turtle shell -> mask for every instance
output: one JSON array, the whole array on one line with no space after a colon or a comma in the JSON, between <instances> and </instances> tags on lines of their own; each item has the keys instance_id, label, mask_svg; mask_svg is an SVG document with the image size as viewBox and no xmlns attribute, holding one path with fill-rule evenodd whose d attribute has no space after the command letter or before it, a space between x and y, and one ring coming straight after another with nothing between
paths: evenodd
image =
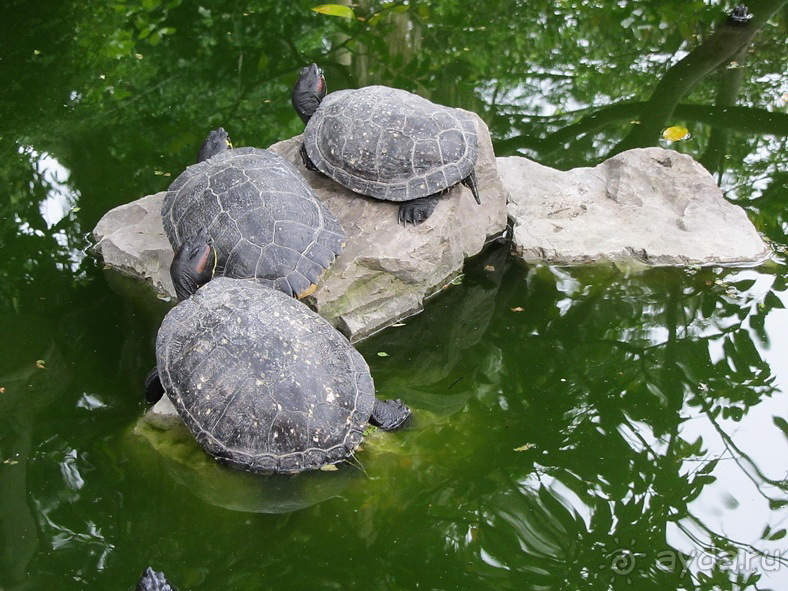
<instances>
[{"instance_id":1,"label":"turtle shell","mask_svg":"<svg viewBox=\"0 0 788 591\"><path fill-rule=\"evenodd\" d=\"M409 92L382 86L370 86L355 90L344 90L327 94L306 126L304 137L306 152L312 162L320 171L340 184L360 194L391 201L407 201L440 192L462 181L473 171L477 155L477 136L474 122L468 112L435 104Z\"/></svg>"},{"instance_id":2,"label":"turtle shell","mask_svg":"<svg viewBox=\"0 0 788 591\"><path fill-rule=\"evenodd\" d=\"M156 346L157 365L162 385L185 423L201 446L213 456L238 468L265 473L294 473L342 461L358 446L374 405L374 384L365 360L328 322L295 299L246 279L215 278L167 313L158 334Z\"/></svg>"},{"instance_id":3,"label":"turtle shell","mask_svg":"<svg viewBox=\"0 0 788 591\"><path fill-rule=\"evenodd\" d=\"M162 212L164 230L174 250L178 249L184 241L205 227L217 252L217 274L238 278L253 278L265 285L273 287L289 295L298 295L308 290L341 251L345 238L344 230L329 209L316 197L311 188L292 164L271 151L248 147L223 151L210 159L188 167L171 185L165 197Z\"/></svg>"}]
</instances>

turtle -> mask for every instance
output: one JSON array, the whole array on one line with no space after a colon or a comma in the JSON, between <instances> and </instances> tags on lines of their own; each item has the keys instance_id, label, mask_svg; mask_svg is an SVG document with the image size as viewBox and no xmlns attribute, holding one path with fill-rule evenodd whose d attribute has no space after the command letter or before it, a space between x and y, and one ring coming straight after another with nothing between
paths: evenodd
<instances>
[{"instance_id":1,"label":"turtle","mask_svg":"<svg viewBox=\"0 0 788 591\"><path fill-rule=\"evenodd\" d=\"M295 473L341 462L353 454L368 423L386 430L400 429L408 422L412 411L400 400L376 399L373 379L363 357L338 330L302 302L249 279L211 277L214 251L203 233L188 239L176 255L171 269L173 282L188 296L166 314L156 338L156 366L146 380L146 397L150 403L165 392L200 446L217 459L236 468L263 473ZM197 281L182 281L187 268Z\"/></svg>"},{"instance_id":2,"label":"turtle","mask_svg":"<svg viewBox=\"0 0 788 591\"><path fill-rule=\"evenodd\" d=\"M165 232L174 252L178 250L186 239L204 228L212 241L217 253L217 274L239 278L253 278L262 284L276 288L291 296L304 297L313 289L323 271L329 267L340 253L346 238L344 230L328 207L317 198L309 185L293 164L269 150L247 147L230 149L229 139L224 129L220 128L209 135L199 153L205 159L187 168L169 187L162 206L162 219Z\"/></svg>"},{"instance_id":3,"label":"turtle","mask_svg":"<svg viewBox=\"0 0 788 591\"><path fill-rule=\"evenodd\" d=\"M341 90L326 95L326 82L322 71L315 63L302 69L292 92L292 104L305 125L304 138L300 153L306 168L320 172L354 192L382 200L401 202L398 218L401 223L420 224L432 214L441 194L460 182L470 189L477 203L481 204L474 169L477 156L477 133L473 118L465 111L436 104L424 98L406 91L384 86L369 86L353 90Z\"/></svg>"},{"instance_id":4,"label":"turtle","mask_svg":"<svg viewBox=\"0 0 788 591\"><path fill-rule=\"evenodd\" d=\"M232 143L227 132L222 126L210 132L199 149L196 162L198 163L208 159L214 155L226 150L232 148Z\"/></svg>"},{"instance_id":5,"label":"turtle","mask_svg":"<svg viewBox=\"0 0 788 591\"><path fill-rule=\"evenodd\" d=\"M150 567L146 567L139 579L135 588L135 591L175 591L166 578L163 572L157 572Z\"/></svg>"}]
</instances>

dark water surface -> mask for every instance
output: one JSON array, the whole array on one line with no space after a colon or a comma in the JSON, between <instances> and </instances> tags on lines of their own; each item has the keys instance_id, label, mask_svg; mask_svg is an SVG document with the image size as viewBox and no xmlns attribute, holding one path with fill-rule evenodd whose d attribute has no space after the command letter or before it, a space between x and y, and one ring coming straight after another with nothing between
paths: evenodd
<instances>
[{"instance_id":1,"label":"dark water surface","mask_svg":"<svg viewBox=\"0 0 788 591\"><path fill-rule=\"evenodd\" d=\"M595 2L440 1L354 4L357 21L317 14L311 2L137 0L24 2L11 0L2 6L0 45L0 512L0 590L130 589L146 564L165 571L181 591L284 589L788 589L788 340L786 140L786 2L751 2L753 17L746 25L723 24L730 4L685 1ZM773 259L753 269L650 269L529 267L514 264L503 246L493 246L471 262L461 282L436 296L423 313L360 344L382 395L400 396L415 409L416 425L404 433L370 435L353 466L303 477L267 479L220 469L183 438L163 441L134 427L144 411L140 385L152 363L156 329L169 304L109 274L86 253L89 232L107 209L165 188L188 162L208 130L223 124L238 145L265 146L301 131L288 92L300 67L314 60L325 67L331 90L381 82L479 113L489 123L498 155L520 154L558 168L592 165L629 146L660 145L691 154L703 163L776 249ZM673 124L688 127L691 139L668 145L660 132Z\"/></svg>"}]
</instances>

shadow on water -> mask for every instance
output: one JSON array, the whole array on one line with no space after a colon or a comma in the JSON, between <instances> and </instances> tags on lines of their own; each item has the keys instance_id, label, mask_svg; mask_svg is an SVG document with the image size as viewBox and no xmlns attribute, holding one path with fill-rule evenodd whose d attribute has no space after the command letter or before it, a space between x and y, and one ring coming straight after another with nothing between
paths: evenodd
<instances>
[{"instance_id":1,"label":"shadow on water","mask_svg":"<svg viewBox=\"0 0 788 591\"><path fill-rule=\"evenodd\" d=\"M0 363L0 582L2 590L128 588L146 564L164 570L179 589L716 589L784 589L786 582L786 440L786 229L785 0L753 0L748 23L731 24L720 4L680 2L557 3L541 1L354 3L355 20L326 17L302 3L192 3L124 1L14 5L5 12L0 66L9 72L0 95L0 181L9 197L0 201L0 332L6 345ZM190 447L174 444L165 455L130 433L145 409L139 387L153 359L153 340L167 305L109 282L86 252L88 232L108 208L166 187L189 161L207 130L223 124L238 145L267 145L302 130L287 97L299 67L314 60L325 66L331 90L381 82L479 113L490 126L498 154L521 154L562 169L590 164L631 145L660 145L692 154L715 173L728 198L741 204L775 248L775 258L756 269L656 269L520 267L501 246L489 248L469 265L461 281L433 297L423 313L360 343L381 395L401 397L415 409L416 423L407 432L370 434L352 469L291 480L259 496L256 476L225 473ZM692 138L670 144L659 138L663 126L685 125Z\"/></svg>"}]
</instances>

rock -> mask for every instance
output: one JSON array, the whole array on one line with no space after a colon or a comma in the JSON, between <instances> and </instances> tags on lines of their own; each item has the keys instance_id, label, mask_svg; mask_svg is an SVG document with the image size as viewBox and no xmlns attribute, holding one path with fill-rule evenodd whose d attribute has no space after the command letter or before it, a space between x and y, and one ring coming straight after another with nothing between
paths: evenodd
<instances>
[{"instance_id":1,"label":"rock","mask_svg":"<svg viewBox=\"0 0 788 591\"><path fill-rule=\"evenodd\" d=\"M642 262L652 265L689 265L758 263L770 254L770 250L760 237L742 209L726 201L710 174L690 156L659 148L644 148L623 152L592 168L578 168L564 172L543 166L522 157L498 158L498 167L503 181L511 196L507 211L514 222L514 253L528 262L541 261L556 264L571 264L605 260Z\"/></svg>"},{"instance_id":2,"label":"rock","mask_svg":"<svg viewBox=\"0 0 788 591\"><path fill-rule=\"evenodd\" d=\"M476 174L482 206L475 202L469 189L458 184L444 195L431 217L419 226L404 227L396 221L399 204L360 197L320 174L305 169L298 153L302 142L301 136L273 145L271 149L296 164L320 197L325 200L340 221L348 236L347 244L342 254L326 274L308 303L353 340L358 340L422 309L424 299L450 282L462 270L464 259L478 253L489 237L499 234L506 228L506 192L499 177L488 129L481 119L475 115L479 140Z\"/></svg>"},{"instance_id":3,"label":"rock","mask_svg":"<svg viewBox=\"0 0 788 591\"><path fill-rule=\"evenodd\" d=\"M500 234L506 227L506 191L499 177L488 129L481 119L475 115L479 140L476 174L482 205L476 203L469 189L459 184L444 195L430 218L419 226L403 226L397 222L398 204L365 198L345 189L322 175L305 169L298 154L301 135L276 144L271 149L296 164L321 199L325 201L341 223L348 237L343 253L322 277L319 286L308 299L309 304L353 341L357 341L405 317L420 311L426 298L446 285L461 272L465 259L478 253L490 237ZM160 213L163 192L117 208L107 213L94 230L95 251L109 265L124 273L144 279L162 293L175 296L168 274L172 251L163 231Z\"/></svg>"},{"instance_id":4,"label":"rock","mask_svg":"<svg viewBox=\"0 0 788 591\"><path fill-rule=\"evenodd\" d=\"M165 192L161 192L118 207L104 215L93 230L94 244L93 251L109 266L123 274L142 279L153 286L155 290L161 294L175 297L175 293L169 273L169 267L173 257L173 252L164 232L161 215L161 210Z\"/></svg>"}]
</instances>

